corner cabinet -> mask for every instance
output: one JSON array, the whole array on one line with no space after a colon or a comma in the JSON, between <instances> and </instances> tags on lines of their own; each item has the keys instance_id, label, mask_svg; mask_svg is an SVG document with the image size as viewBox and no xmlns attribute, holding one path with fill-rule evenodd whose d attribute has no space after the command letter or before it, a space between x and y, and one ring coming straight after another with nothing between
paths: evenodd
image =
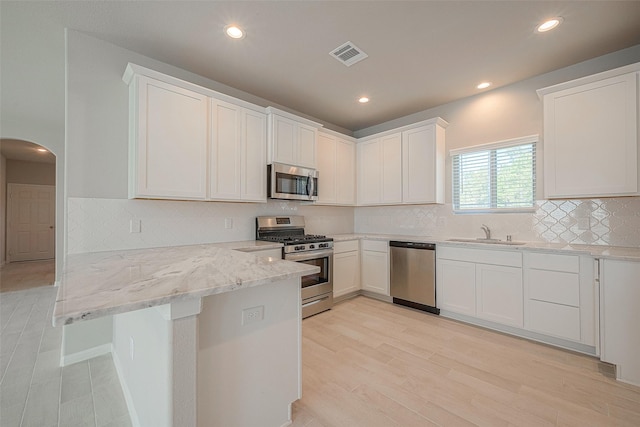
<instances>
[{"instance_id":1,"label":"corner cabinet","mask_svg":"<svg viewBox=\"0 0 640 427\"><path fill-rule=\"evenodd\" d=\"M389 281L389 254L388 241L374 240L367 240L365 239L361 241L361 283L363 291L367 291L386 296L390 296Z\"/></svg>"},{"instance_id":2,"label":"corner cabinet","mask_svg":"<svg viewBox=\"0 0 640 427\"><path fill-rule=\"evenodd\" d=\"M639 113L637 104L640 97L638 82L640 63L627 66L539 90L538 95L542 97L544 108L544 186L545 198L628 196L640 194L638 167L639 163L638 136Z\"/></svg>"},{"instance_id":3,"label":"corner cabinet","mask_svg":"<svg viewBox=\"0 0 640 427\"><path fill-rule=\"evenodd\" d=\"M356 153L355 142L321 130L318 135L318 157L317 168L320 177L318 191L318 199L315 204L324 205L336 205L351 206L355 205L356 169Z\"/></svg>"},{"instance_id":4,"label":"corner cabinet","mask_svg":"<svg viewBox=\"0 0 640 427\"><path fill-rule=\"evenodd\" d=\"M357 292L360 288L360 261L359 240L334 242L333 269L333 293L334 299Z\"/></svg>"},{"instance_id":5,"label":"corner cabinet","mask_svg":"<svg viewBox=\"0 0 640 427\"><path fill-rule=\"evenodd\" d=\"M207 196L208 98L199 93L142 75L135 75L130 82L130 117L129 198L150 198L204 200Z\"/></svg>"},{"instance_id":6,"label":"corner cabinet","mask_svg":"<svg viewBox=\"0 0 640 427\"><path fill-rule=\"evenodd\" d=\"M266 115L263 108L163 74L134 64L129 64L122 79L129 85L130 104L129 198L153 198L158 199L266 202L266 170L267 128Z\"/></svg>"},{"instance_id":7,"label":"corner cabinet","mask_svg":"<svg viewBox=\"0 0 640 427\"><path fill-rule=\"evenodd\" d=\"M358 143L357 149L358 189L358 205L388 205L444 203L445 167L445 129L448 124L439 117L369 137Z\"/></svg>"},{"instance_id":8,"label":"corner cabinet","mask_svg":"<svg viewBox=\"0 0 640 427\"><path fill-rule=\"evenodd\" d=\"M358 205L366 205L402 204L402 140L401 133L396 133L358 143L357 150L358 178Z\"/></svg>"},{"instance_id":9,"label":"corner cabinet","mask_svg":"<svg viewBox=\"0 0 640 427\"><path fill-rule=\"evenodd\" d=\"M311 121L271 107L266 108L269 117L268 121L269 133L268 143L269 147L269 163L275 162L316 169L317 165L317 146L318 130L322 125Z\"/></svg>"},{"instance_id":10,"label":"corner cabinet","mask_svg":"<svg viewBox=\"0 0 640 427\"><path fill-rule=\"evenodd\" d=\"M402 132L402 202L406 204L444 203L445 191L445 131L444 122L440 122L412 129Z\"/></svg>"}]
</instances>

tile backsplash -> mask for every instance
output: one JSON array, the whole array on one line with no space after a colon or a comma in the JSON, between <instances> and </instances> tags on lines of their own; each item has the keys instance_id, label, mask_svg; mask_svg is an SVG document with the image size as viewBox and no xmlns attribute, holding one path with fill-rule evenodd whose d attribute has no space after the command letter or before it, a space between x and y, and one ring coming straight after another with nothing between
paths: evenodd
<instances>
[{"instance_id":1,"label":"tile backsplash","mask_svg":"<svg viewBox=\"0 0 640 427\"><path fill-rule=\"evenodd\" d=\"M640 247L640 197L578 200L538 200L535 212L514 214L475 214L453 215L451 205L417 205L351 208L309 205L297 202L271 201L265 204L82 198L68 198L67 253L75 253L231 241L253 240L255 233L255 217L262 215L304 215L306 222L306 232L316 234L375 233L443 237L480 237L484 235L480 228L483 223L491 228L493 236L504 239L508 233L516 240ZM130 233L130 220L140 221L141 233ZM233 220L232 229L224 228L227 217Z\"/></svg>"},{"instance_id":2,"label":"tile backsplash","mask_svg":"<svg viewBox=\"0 0 640 427\"><path fill-rule=\"evenodd\" d=\"M512 235L513 240L536 241L546 242L640 247L640 197L558 200L537 200L535 211L530 213L506 214L453 214L451 205L428 205L376 207L360 207L355 209L355 233L380 233L442 237L484 237L480 228L483 223L491 228L493 236L503 239L508 235Z\"/></svg>"},{"instance_id":3,"label":"tile backsplash","mask_svg":"<svg viewBox=\"0 0 640 427\"><path fill-rule=\"evenodd\" d=\"M67 253L71 254L75 253L156 247L232 241L255 240L255 217L263 215L304 215L306 223L306 232L316 234L331 234L352 233L354 228L354 207L309 206L299 202L273 201L264 204L149 200L107 199L91 198L69 198L67 206L68 211L67 232ZM140 233L130 233L130 220L140 221ZM225 221L228 217L233 221L232 229L225 228Z\"/></svg>"}]
</instances>

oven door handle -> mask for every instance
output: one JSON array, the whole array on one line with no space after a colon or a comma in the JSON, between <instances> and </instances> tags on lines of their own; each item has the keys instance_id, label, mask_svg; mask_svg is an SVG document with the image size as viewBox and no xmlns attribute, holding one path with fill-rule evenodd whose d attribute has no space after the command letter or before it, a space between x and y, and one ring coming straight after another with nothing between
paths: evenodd
<instances>
[{"instance_id":1,"label":"oven door handle","mask_svg":"<svg viewBox=\"0 0 640 427\"><path fill-rule=\"evenodd\" d=\"M333 249L325 249L327 250L316 251L312 251L300 253L295 253L285 254L285 260L292 261L302 261L315 259L322 258L328 256L333 256Z\"/></svg>"},{"instance_id":2,"label":"oven door handle","mask_svg":"<svg viewBox=\"0 0 640 427\"><path fill-rule=\"evenodd\" d=\"M330 297L328 296L324 296L324 297L314 300L310 302L304 303L302 305L303 308L311 306L325 301Z\"/></svg>"}]
</instances>

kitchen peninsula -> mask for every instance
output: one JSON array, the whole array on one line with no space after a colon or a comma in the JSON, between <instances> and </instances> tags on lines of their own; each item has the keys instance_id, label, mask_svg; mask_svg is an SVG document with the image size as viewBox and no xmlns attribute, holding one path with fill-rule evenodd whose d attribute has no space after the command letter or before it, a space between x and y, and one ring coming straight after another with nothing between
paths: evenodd
<instances>
[{"instance_id":1,"label":"kitchen peninsula","mask_svg":"<svg viewBox=\"0 0 640 427\"><path fill-rule=\"evenodd\" d=\"M112 353L134 424L161 426L249 425L283 426L291 419L290 404L301 396L300 351L301 340L300 277L317 272L318 268L305 264L260 257L227 249L211 244L69 255L55 305L54 320L55 325L67 325L113 315Z\"/></svg>"}]
</instances>

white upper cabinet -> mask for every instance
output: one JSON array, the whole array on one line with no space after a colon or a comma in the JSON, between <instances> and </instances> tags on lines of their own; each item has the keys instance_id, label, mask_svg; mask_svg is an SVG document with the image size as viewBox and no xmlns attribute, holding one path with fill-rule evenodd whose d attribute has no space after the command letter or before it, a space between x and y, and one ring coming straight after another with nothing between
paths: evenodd
<instances>
[{"instance_id":1,"label":"white upper cabinet","mask_svg":"<svg viewBox=\"0 0 640 427\"><path fill-rule=\"evenodd\" d=\"M399 204L402 200L402 140L401 133L396 133L359 143L357 147L358 191L358 205L374 205Z\"/></svg>"},{"instance_id":2,"label":"white upper cabinet","mask_svg":"<svg viewBox=\"0 0 640 427\"><path fill-rule=\"evenodd\" d=\"M215 200L266 202L267 121L263 108L163 74L129 63L122 80L130 85L130 117L129 197L190 200Z\"/></svg>"},{"instance_id":3,"label":"white upper cabinet","mask_svg":"<svg viewBox=\"0 0 640 427\"><path fill-rule=\"evenodd\" d=\"M266 201L266 114L244 108L227 102L211 99L211 106L210 193L209 198L216 200L226 200L251 201L262 202Z\"/></svg>"},{"instance_id":4,"label":"white upper cabinet","mask_svg":"<svg viewBox=\"0 0 640 427\"><path fill-rule=\"evenodd\" d=\"M337 139L336 144L336 204L341 205L356 205L356 147L355 142L342 139Z\"/></svg>"},{"instance_id":5,"label":"white upper cabinet","mask_svg":"<svg viewBox=\"0 0 640 427\"><path fill-rule=\"evenodd\" d=\"M403 180L403 203L444 203L445 167L445 129L441 125L435 123L402 132Z\"/></svg>"},{"instance_id":6,"label":"white upper cabinet","mask_svg":"<svg viewBox=\"0 0 640 427\"><path fill-rule=\"evenodd\" d=\"M544 181L545 197L554 198L624 196L640 194L638 170L639 159L638 140L638 101L639 97L638 74L640 67L640 63L538 90L538 94L543 97L544 111Z\"/></svg>"},{"instance_id":7,"label":"white upper cabinet","mask_svg":"<svg viewBox=\"0 0 640 427\"><path fill-rule=\"evenodd\" d=\"M358 158L357 164L358 174L358 205L422 204L433 203L444 203L445 163L445 128L447 124L443 119L436 118L365 139L357 144Z\"/></svg>"},{"instance_id":8,"label":"white upper cabinet","mask_svg":"<svg viewBox=\"0 0 640 427\"><path fill-rule=\"evenodd\" d=\"M290 114L286 112L270 107L266 109L269 114L269 163L275 162L315 169L317 166L317 149L318 129L321 125L313 122Z\"/></svg>"},{"instance_id":9,"label":"white upper cabinet","mask_svg":"<svg viewBox=\"0 0 640 427\"><path fill-rule=\"evenodd\" d=\"M349 206L355 204L355 170L356 166L355 155L355 142L337 136L321 130L318 135L318 159L317 168L319 173L318 199L315 204L338 205L345 205Z\"/></svg>"},{"instance_id":10,"label":"white upper cabinet","mask_svg":"<svg viewBox=\"0 0 640 427\"><path fill-rule=\"evenodd\" d=\"M207 191L208 99L205 95L144 76L139 75L133 77L130 84L130 115L129 198L193 199L205 200Z\"/></svg>"},{"instance_id":11,"label":"white upper cabinet","mask_svg":"<svg viewBox=\"0 0 640 427\"><path fill-rule=\"evenodd\" d=\"M242 151L241 164L242 200L247 201L251 201L266 202L267 194L267 185L266 181L267 175L266 159L267 143L267 123L266 114L248 109L244 109L242 117L241 136L243 153Z\"/></svg>"}]
</instances>

